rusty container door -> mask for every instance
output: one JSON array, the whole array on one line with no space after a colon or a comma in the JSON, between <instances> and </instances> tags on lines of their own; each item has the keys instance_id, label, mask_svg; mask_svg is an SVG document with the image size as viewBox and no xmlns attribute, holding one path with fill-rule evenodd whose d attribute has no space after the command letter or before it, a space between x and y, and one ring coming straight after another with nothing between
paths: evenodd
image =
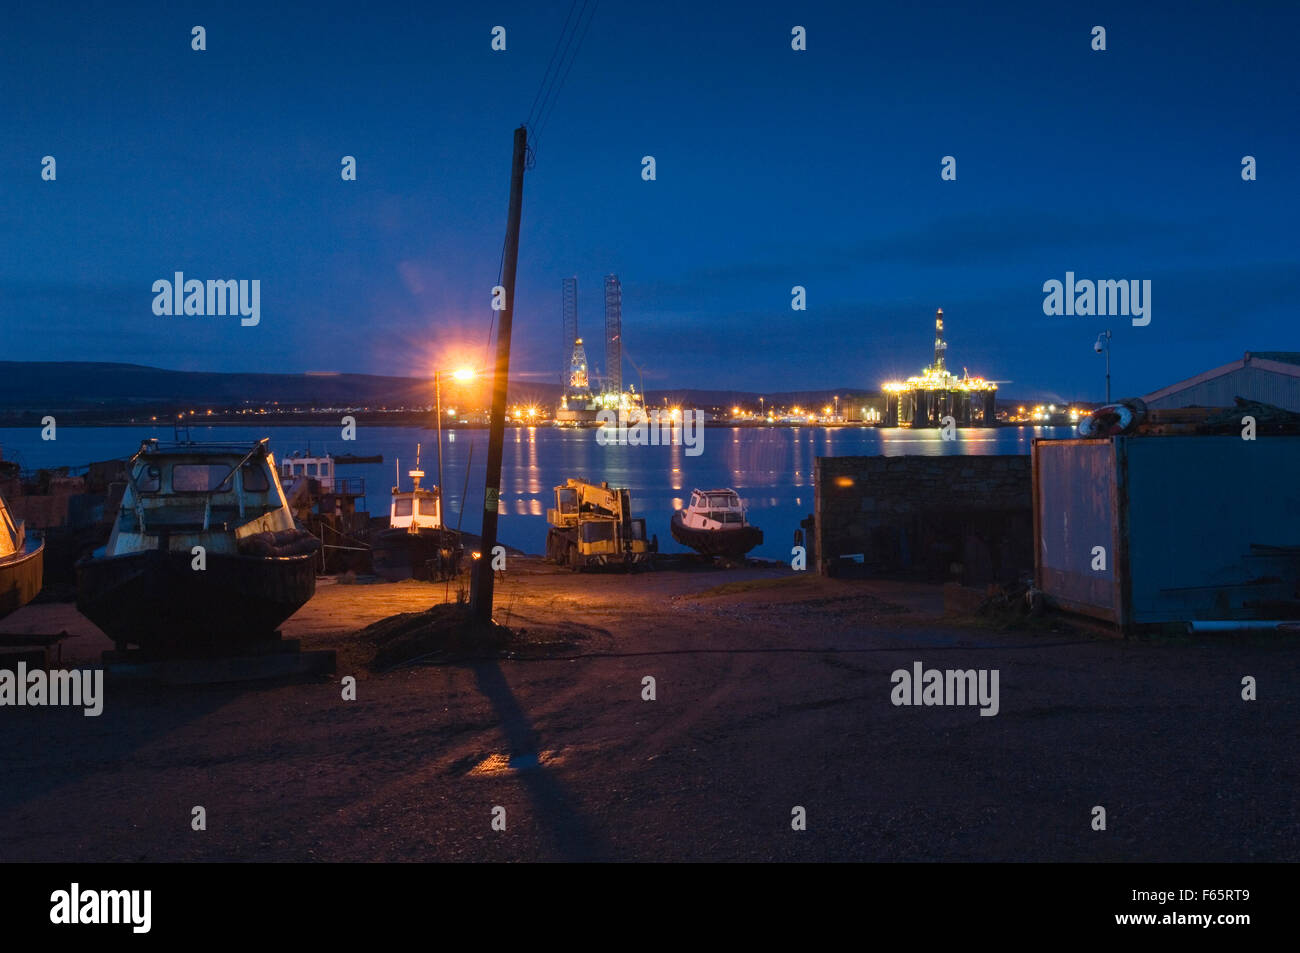
<instances>
[{"instance_id":1,"label":"rusty container door","mask_svg":"<svg viewBox=\"0 0 1300 953\"><path fill-rule=\"evenodd\" d=\"M1115 442L1109 439L1077 439L1057 440L1035 439L1032 448L1036 585L1053 605L1123 625L1127 623L1119 581L1124 571L1120 532L1120 469Z\"/></svg>"}]
</instances>

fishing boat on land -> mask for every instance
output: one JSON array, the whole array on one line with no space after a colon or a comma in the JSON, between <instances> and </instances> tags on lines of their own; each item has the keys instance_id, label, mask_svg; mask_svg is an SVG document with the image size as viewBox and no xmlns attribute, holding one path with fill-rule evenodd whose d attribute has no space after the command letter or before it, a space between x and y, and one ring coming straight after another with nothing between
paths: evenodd
<instances>
[{"instance_id":1,"label":"fishing boat on land","mask_svg":"<svg viewBox=\"0 0 1300 953\"><path fill-rule=\"evenodd\" d=\"M420 467L418 448L416 466L406 474L413 480L413 488L408 491L401 490L400 483L392 488L389 527L372 536L372 557L374 573L392 582L412 578L425 581L446 579L458 574L464 555L463 544L460 533L445 527L443 523L441 488L435 485L432 489L420 486L425 473Z\"/></svg>"},{"instance_id":2,"label":"fishing boat on land","mask_svg":"<svg viewBox=\"0 0 1300 953\"><path fill-rule=\"evenodd\" d=\"M131 644L159 654L208 654L275 638L276 628L310 599L315 592L315 560L320 541L295 526L266 438L253 445L181 443L164 445L153 439L145 441L126 466L127 486L107 546L77 563L77 608L110 637L121 651Z\"/></svg>"},{"instance_id":3,"label":"fishing boat on land","mask_svg":"<svg viewBox=\"0 0 1300 953\"><path fill-rule=\"evenodd\" d=\"M743 501L734 489L693 490L689 505L673 514L670 527L673 538L679 543L695 550L703 555L738 559L763 542L762 531L748 522Z\"/></svg>"},{"instance_id":4,"label":"fishing boat on land","mask_svg":"<svg viewBox=\"0 0 1300 953\"><path fill-rule=\"evenodd\" d=\"M0 496L0 619L29 603L41 589L43 580L44 541L27 538L24 521L15 518L2 496Z\"/></svg>"}]
</instances>

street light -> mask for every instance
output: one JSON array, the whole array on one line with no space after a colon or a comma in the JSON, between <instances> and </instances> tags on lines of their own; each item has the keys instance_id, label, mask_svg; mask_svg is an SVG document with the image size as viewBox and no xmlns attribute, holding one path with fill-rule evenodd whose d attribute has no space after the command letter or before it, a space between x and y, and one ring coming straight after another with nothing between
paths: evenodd
<instances>
[{"instance_id":1,"label":"street light","mask_svg":"<svg viewBox=\"0 0 1300 953\"><path fill-rule=\"evenodd\" d=\"M1101 333L1098 337L1094 345L1094 351L1100 354L1104 352L1106 357L1106 404L1111 403L1110 372L1110 340L1112 335L1109 329Z\"/></svg>"},{"instance_id":2,"label":"street light","mask_svg":"<svg viewBox=\"0 0 1300 953\"><path fill-rule=\"evenodd\" d=\"M437 421L437 437L438 451L437 455L438 475L439 529L445 528L443 481L442 443L442 420L440 394L440 379L442 374L450 372L455 380L464 382L472 379L475 375L475 371L470 368L459 368L454 370L435 370L435 382Z\"/></svg>"}]
</instances>

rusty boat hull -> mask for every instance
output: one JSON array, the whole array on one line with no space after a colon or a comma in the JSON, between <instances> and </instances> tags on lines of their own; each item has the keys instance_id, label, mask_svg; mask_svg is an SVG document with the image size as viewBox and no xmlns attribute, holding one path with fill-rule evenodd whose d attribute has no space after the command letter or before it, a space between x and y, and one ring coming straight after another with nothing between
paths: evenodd
<instances>
[{"instance_id":1,"label":"rusty boat hull","mask_svg":"<svg viewBox=\"0 0 1300 953\"><path fill-rule=\"evenodd\" d=\"M682 509L673 514L670 523L671 536L680 544L688 547L705 556L739 559L763 542L763 532L749 523L717 529L704 529L691 527L685 524Z\"/></svg>"},{"instance_id":2,"label":"rusty boat hull","mask_svg":"<svg viewBox=\"0 0 1300 953\"><path fill-rule=\"evenodd\" d=\"M372 537L372 563L375 574L388 581L411 579L432 581L457 575L463 558L463 543L459 534L451 530L437 530L423 529L416 533L390 528L379 532Z\"/></svg>"},{"instance_id":3,"label":"rusty boat hull","mask_svg":"<svg viewBox=\"0 0 1300 953\"><path fill-rule=\"evenodd\" d=\"M277 628L314 596L316 581L314 555L266 556L207 554L205 570L194 570L189 551L152 550L119 555L85 558L77 564L77 608L122 649L132 644L147 651L171 655L199 655L224 652L275 638Z\"/></svg>"}]
</instances>

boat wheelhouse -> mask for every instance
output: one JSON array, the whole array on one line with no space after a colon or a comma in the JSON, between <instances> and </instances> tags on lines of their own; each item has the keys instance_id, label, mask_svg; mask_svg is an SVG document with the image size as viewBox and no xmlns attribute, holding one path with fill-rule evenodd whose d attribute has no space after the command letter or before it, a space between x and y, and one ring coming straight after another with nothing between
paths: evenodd
<instances>
[{"instance_id":1,"label":"boat wheelhouse","mask_svg":"<svg viewBox=\"0 0 1300 953\"><path fill-rule=\"evenodd\" d=\"M426 473L419 468L418 454L416 467L406 474L414 480L412 490L404 491L398 486L393 486L390 510L389 528L402 529L410 533L418 533L422 530L443 530L440 487L424 488L420 484Z\"/></svg>"},{"instance_id":2,"label":"boat wheelhouse","mask_svg":"<svg viewBox=\"0 0 1300 953\"><path fill-rule=\"evenodd\" d=\"M287 484L297 477L304 476L318 481L321 491L325 493L333 492L335 485L334 471L335 459L327 454L323 456L313 456L308 453L296 452L280 462L279 470L282 484Z\"/></svg>"}]
</instances>

